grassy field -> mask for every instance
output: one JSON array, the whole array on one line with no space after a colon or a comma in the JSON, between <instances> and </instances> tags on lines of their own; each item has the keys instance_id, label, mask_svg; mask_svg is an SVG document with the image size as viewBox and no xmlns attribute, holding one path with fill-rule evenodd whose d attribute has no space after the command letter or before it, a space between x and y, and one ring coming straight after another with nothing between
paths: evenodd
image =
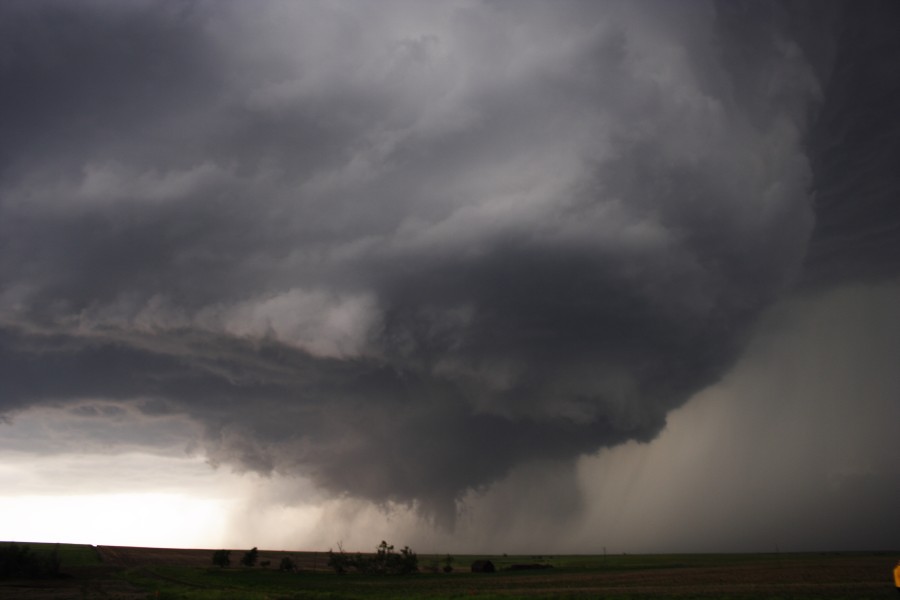
<instances>
[{"instance_id":1,"label":"grassy field","mask_svg":"<svg viewBox=\"0 0 900 600\"><path fill-rule=\"evenodd\" d=\"M890 573L899 556L883 553L643 555L577 556L454 556L452 573L431 572L432 567L444 567L446 555L419 555L421 573L405 576L336 575L326 568L326 553L306 552L260 551L259 560L268 566L237 567L244 550L232 550L232 567L221 569L211 565L212 550L190 550L59 545L65 578L49 581L0 581L0 598L46 600L69 598L221 600L389 599L475 599L550 598L632 600L656 598L799 599L828 598L836 599L897 598ZM475 559L490 559L499 570L494 573L471 573L469 567ZM286 555L301 567L299 572L278 572L277 566ZM551 565L546 569L512 570L515 564ZM28 544L34 551L49 552L53 545Z\"/></svg>"}]
</instances>

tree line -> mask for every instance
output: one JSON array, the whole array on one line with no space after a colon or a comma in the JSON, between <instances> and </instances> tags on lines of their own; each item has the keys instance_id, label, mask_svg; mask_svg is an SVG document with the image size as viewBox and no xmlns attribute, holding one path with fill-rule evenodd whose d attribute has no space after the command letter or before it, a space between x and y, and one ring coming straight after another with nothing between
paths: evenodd
<instances>
[{"instance_id":1,"label":"tree line","mask_svg":"<svg viewBox=\"0 0 900 600\"><path fill-rule=\"evenodd\" d=\"M377 548L375 555L365 555L358 553L352 555L345 553L340 545L337 553L329 549L327 565L340 575L351 570L366 574L408 574L418 571L418 557L408 546L404 546L398 553L394 551L394 546L382 541Z\"/></svg>"},{"instance_id":2,"label":"tree line","mask_svg":"<svg viewBox=\"0 0 900 600\"><path fill-rule=\"evenodd\" d=\"M353 554L346 553L339 543L339 552L329 550L327 565L337 573L342 574L352 571L366 574L389 575L399 575L413 573L418 571L418 556L406 545L396 553L394 546L383 540L377 547L374 555L357 553ZM214 551L212 558L212 564L222 568L229 567L231 563L231 551L223 549ZM242 556L239 564L249 567L256 566L258 559L258 549L254 547ZM283 557L279 566L279 571L296 571L296 563L289 557ZM267 560L263 566L268 566Z\"/></svg>"}]
</instances>

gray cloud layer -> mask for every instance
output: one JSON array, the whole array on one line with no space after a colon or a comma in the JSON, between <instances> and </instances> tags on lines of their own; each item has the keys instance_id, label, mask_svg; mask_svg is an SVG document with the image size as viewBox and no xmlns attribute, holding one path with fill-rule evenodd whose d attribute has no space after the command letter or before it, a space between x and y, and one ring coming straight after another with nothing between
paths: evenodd
<instances>
[{"instance_id":1,"label":"gray cloud layer","mask_svg":"<svg viewBox=\"0 0 900 600\"><path fill-rule=\"evenodd\" d=\"M841 236L814 231L812 188L838 195L832 162L842 160L826 143L810 154L806 141L835 128L810 128L816 114L847 120L828 92L830 66L844 64L836 5L810 24L803 5L766 3L281 3L119 3L5 2L0 10L0 112L4 117L0 162L0 412L10 415L35 405L117 401L150 414L186 415L204 425L203 445L213 460L252 470L303 473L326 490L381 501L415 502L433 516L452 521L456 499L531 460L571 458L629 440L652 440L671 410L722 375L738 356L753 318L798 278L812 236L816 243L809 271L834 281L821 250Z\"/></svg>"}]
</instances>

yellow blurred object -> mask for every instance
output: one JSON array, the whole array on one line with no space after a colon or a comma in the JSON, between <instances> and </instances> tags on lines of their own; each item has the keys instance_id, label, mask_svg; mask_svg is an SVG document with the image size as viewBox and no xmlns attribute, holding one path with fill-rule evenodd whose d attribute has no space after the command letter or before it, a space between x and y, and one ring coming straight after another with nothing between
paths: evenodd
<instances>
[{"instance_id":1,"label":"yellow blurred object","mask_svg":"<svg viewBox=\"0 0 900 600\"><path fill-rule=\"evenodd\" d=\"M900 562L899 560L893 571L895 585L899 590L900 588Z\"/></svg>"}]
</instances>

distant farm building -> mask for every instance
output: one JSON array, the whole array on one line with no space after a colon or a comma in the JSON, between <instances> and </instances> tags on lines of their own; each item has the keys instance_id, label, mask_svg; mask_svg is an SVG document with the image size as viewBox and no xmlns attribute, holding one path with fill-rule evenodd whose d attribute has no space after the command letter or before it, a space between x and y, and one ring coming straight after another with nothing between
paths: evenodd
<instances>
[{"instance_id":1,"label":"distant farm building","mask_svg":"<svg viewBox=\"0 0 900 600\"><path fill-rule=\"evenodd\" d=\"M477 560L472 563L471 568L471 572L476 573L492 573L496 570L494 565L491 561L487 560Z\"/></svg>"}]
</instances>

